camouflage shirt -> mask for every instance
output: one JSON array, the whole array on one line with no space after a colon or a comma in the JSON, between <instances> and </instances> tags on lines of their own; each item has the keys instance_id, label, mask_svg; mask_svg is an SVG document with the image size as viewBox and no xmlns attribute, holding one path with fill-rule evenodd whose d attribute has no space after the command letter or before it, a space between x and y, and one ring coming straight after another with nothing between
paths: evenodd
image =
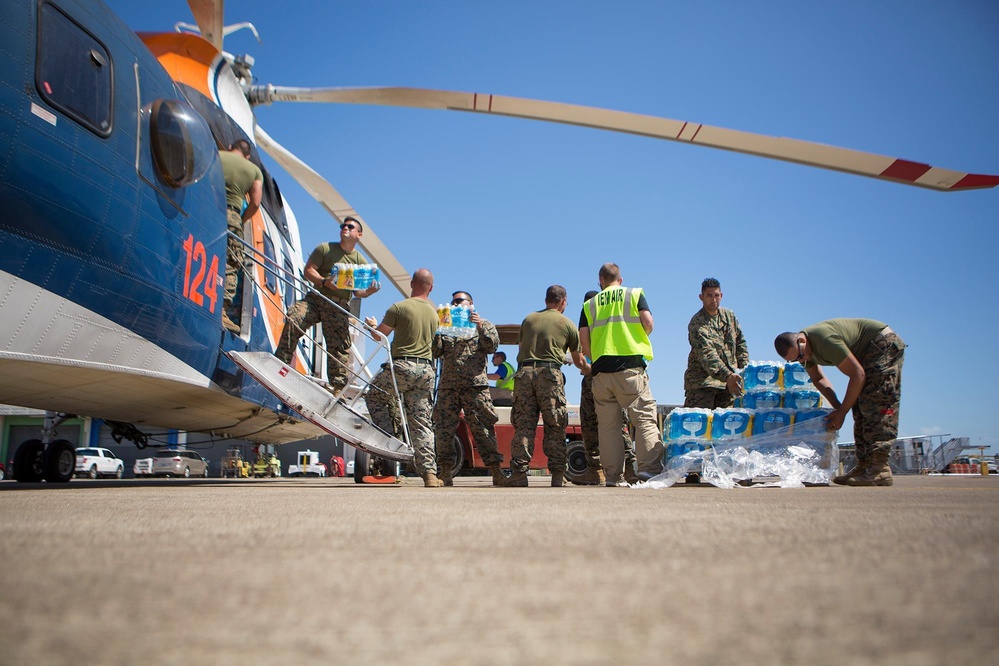
<instances>
[{"instance_id":1,"label":"camouflage shirt","mask_svg":"<svg viewBox=\"0 0 999 666\"><path fill-rule=\"evenodd\" d=\"M469 387L486 387L490 384L487 375L487 359L499 347L499 338L495 325L482 318L477 328L477 334L469 338L460 338L438 334L434 336L432 347L433 358L442 358L442 368L439 381L439 389L449 389Z\"/></svg>"},{"instance_id":2,"label":"camouflage shirt","mask_svg":"<svg viewBox=\"0 0 999 666\"><path fill-rule=\"evenodd\" d=\"M736 373L747 365L749 360L747 344L735 315L730 309L720 308L717 316L711 318L702 307L691 319L688 326L688 337L691 347L684 379L684 387L686 391L708 388L725 388L725 381L731 373Z\"/></svg>"}]
</instances>

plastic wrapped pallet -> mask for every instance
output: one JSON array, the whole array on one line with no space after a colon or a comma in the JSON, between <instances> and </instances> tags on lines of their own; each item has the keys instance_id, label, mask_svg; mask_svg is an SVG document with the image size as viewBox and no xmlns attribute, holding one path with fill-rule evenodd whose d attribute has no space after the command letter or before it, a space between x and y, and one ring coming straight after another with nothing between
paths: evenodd
<instances>
[{"instance_id":1,"label":"plastic wrapped pallet","mask_svg":"<svg viewBox=\"0 0 999 666\"><path fill-rule=\"evenodd\" d=\"M638 484L637 488L667 488L686 478L689 472L699 472L702 481L723 488L737 488L755 480L766 479L760 485L786 487L801 487L805 485L828 485L837 472L839 461L836 432L827 431L821 419L802 421L803 429L795 434L790 426L745 438L723 441L713 441L711 448L701 451L692 451L672 457L667 462L663 473L644 483Z\"/></svg>"}]
</instances>

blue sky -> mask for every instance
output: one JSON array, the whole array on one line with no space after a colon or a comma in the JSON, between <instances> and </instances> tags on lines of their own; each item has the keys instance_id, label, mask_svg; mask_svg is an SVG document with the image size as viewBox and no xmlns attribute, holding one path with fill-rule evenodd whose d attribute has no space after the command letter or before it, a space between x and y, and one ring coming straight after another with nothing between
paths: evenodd
<instances>
[{"instance_id":1,"label":"blue sky","mask_svg":"<svg viewBox=\"0 0 999 666\"><path fill-rule=\"evenodd\" d=\"M584 291L595 287L597 270L606 260L620 264L626 285L644 287L656 321L650 379L659 403L682 403L687 323L700 306L696 296L704 276L722 281L724 301L739 316L753 360L774 359L773 336L833 317L870 317L888 322L908 343L899 435L950 433L999 450L997 358L989 342L999 329L997 242L999 190L943 193L711 149L582 128L451 112L339 105L285 104L260 109L257 118L270 135L331 181L411 271L424 265L434 271L438 303L456 289L470 290L481 313L495 323L519 323L528 312L542 308L546 286L559 282L569 290L569 315L576 320ZM263 44L245 31L226 38L225 50L253 55L258 82L297 86L396 85L510 95L611 108L858 149L970 172L999 174L999 4L983 0L838 2L505 2L233 2L226 6L226 23L253 21ZM269 162L300 222L305 251L336 236L331 219L278 167ZM165 30L192 17L183 0L146 3L116 0L107 3L136 30ZM379 317L399 293L387 288L364 303L364 313ZM569 400L578 399L578 377L567 372ZM841 396L846 379L833 368L829 375ZM852 440L850 421L840 440Z\"/></svg>"}]
</instances>

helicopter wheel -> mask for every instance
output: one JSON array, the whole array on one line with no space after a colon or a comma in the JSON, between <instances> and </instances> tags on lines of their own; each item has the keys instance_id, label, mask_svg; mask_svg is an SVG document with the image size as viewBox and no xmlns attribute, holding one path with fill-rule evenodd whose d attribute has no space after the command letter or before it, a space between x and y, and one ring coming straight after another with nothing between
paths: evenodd
<instances>
[{"instance_id":1,"label":"helicopter wheel","mask_svg":"<svg viewBox=\"0 0 999 666\"><path fill-rule=\"evenodd\" d=\"M19 482L37 482L43 479L45 469L44 464L44 446L41 440L32 439L23 442L17 450L14 457L14 478Z\"/></svg>"},{"instance_id":2,"label":"helicopter wheel","mask_svg":"<svg viewBox=\"0 0 999 666\"><path fill-rule=\"evenodd\" d=\"M72 443L67 440L58 440L49 444L43 455L44 478L47 482L66 483L71 479L75 471L76 459L75 448Z\"/></svg>"},{"instance_id":3,"label":"helicopter wheel","mask_svg":"<svg viewBox=\"0 0 999 666\"><path fill-rule=\"evenodd\" d=\"M355 452L353 476L355 483L363 483L363 477L371 475L371 455L364 451L356 450Z\"/></svg>"}]
</instances>

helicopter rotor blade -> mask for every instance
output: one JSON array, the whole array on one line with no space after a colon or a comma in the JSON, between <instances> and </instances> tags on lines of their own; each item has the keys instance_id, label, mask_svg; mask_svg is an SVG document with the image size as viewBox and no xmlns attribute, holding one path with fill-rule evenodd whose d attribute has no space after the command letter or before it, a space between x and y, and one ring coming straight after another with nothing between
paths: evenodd
<instances>
[{"instance_id":1,"label":"helicopter rotor blade","mask_svg":"<svg viewBox=\"0 0 999 666\"><path fill-rule=\"evenodd\" d=\"M258 125L255 129L255 136L258 146L277 162L340 223L348 216L356 217L363 226L363 234L358 243L371 260L379 266L383 283L386 279L406 297L410 296L410 286L411 276L364 220L330 183L289 151L275 141Z\"/></svg>"},{"instance_id":2,"label":"helicopter rotor blade","mask_svg":"<svg viewBox=\"0 0 999 666\"><path fill-rule=\"evenodd\" d=\"M196 21L202 37L211 43L218 51L222 52L223 34L223 16L224 4L223 0L188 0L188 4Z\"/></svg>"},{"instance_id":3,"label":"helicopter rotor blade","mask_svg":"<svg viewBox=\"0 0 999 666\"><path fill-rule=\"evenodd\" d=\"M989 188L999 185L999 175L975 174L944 169L913 161L789 138L777 137L646 115L591 107L496 95L396 87L297 88L299 87L253 86L248 96L252 104L267 104L278 101L343 103L463 111L492 114L590 127L694 144L839 171L942 191L956 191Z\"/></svg>"}]
</instances>

